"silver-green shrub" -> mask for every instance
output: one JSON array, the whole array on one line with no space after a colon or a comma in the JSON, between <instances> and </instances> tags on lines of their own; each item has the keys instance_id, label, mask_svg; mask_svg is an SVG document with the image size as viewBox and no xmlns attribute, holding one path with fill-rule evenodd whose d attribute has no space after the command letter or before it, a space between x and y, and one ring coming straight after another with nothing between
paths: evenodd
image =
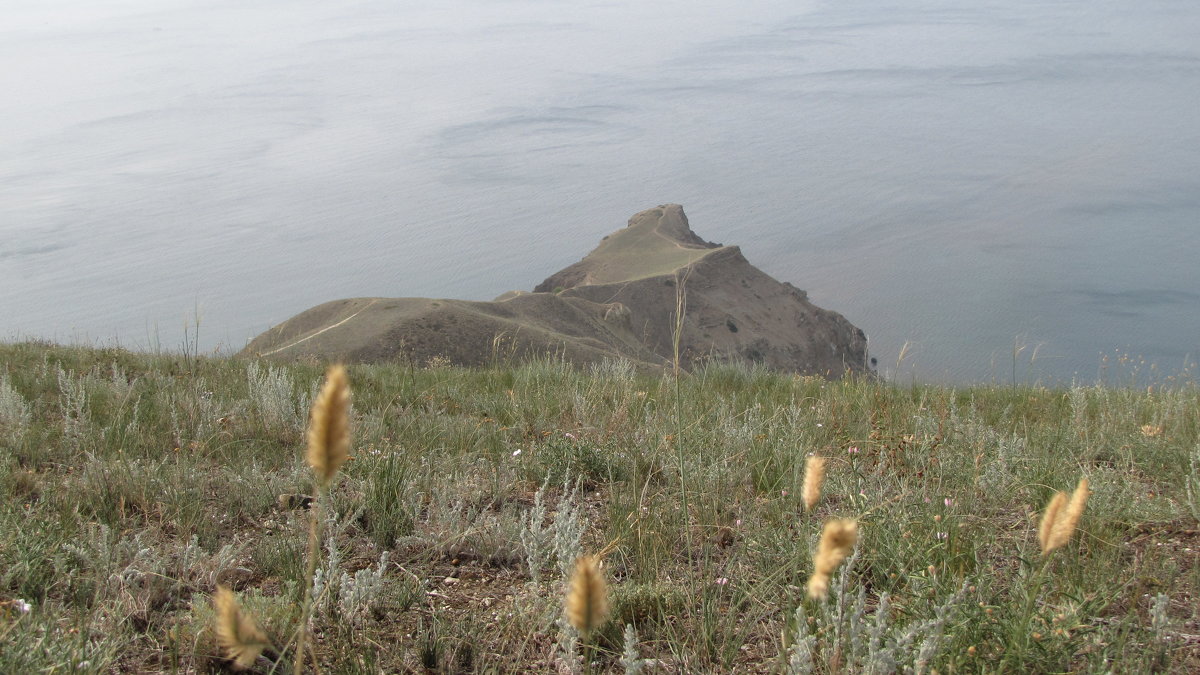
<instances>
[{"instance_id":1,"label":"silver-green shrub","mask_svg":"<svg viewBox=\"0 0 1200 675\"><path fill-rule=\"evenodd\" d=\"M60 412L62 420L63 437L66 444L73 449L78 449L88 430L88 395L84 377L79 377L65 371L58 365L56 375L59 391Z\"/></svg>"},{"instance_id":2,"label":"silver-green shrub","mask_svg":"<svg viewBox=\"0 0 1200 675\"><path fill-rule=\"evenodd\" d=\"M640 657L638 646L638 636L632 624L626 624L623 635L623 649L620 663L624 670L625 675L640 675L645 667L646 661Z\"/></svg>"},{"instance_id":3,"label":"silver-green shrub","mask_svg":"<svg viewBox=\"0 0 1200 675\"><path fill-rule=\"evenodd\" d=\"M881 593L874 613L866 613L866 589L854 571L859 555L857 549L836 577L829 599L818 604L816 612L810 619L802 606L797 607L792 622L792 639L785 656L789 675L822 671L837 664L842 671L879 675L898 673L928 673L944 642L946 628L967 593L968 585L965 581L959 590L946 596L939 604L929 606L925 616L912 616L904 623L894 623L890 615L891 599L887 592Z\"/></svg>"},{"instance_id":4,"label":"silver-green shrub","mask_svg":"<svg viewBox=\"0 0 1200 675\"><path fill-rule=\"evenodd\" d=\"M14 444L23 436L32 416L30 404L25 400L23 396L12 387L7 374L2 374L0 378L0 437Z\"/></svg>"},{"instance_id":5,"label":"silver-green shrub","mask_svg":"<svg viewBox=\"0 0 1200 675\"><path fill-rule=\"evenodd\" d=\"M569 473L564 480L563 491L554 520L553 528L554 534L553 547L563 578L569 578L574 568L576 559L582 554L582 538L587 526L581 507L577 504L581 483L578 479L568 493L571 483Z\"/></svg>"},{"instance_id":6,"label":"silver-green shrub","mask_svg":"<svg viewBox=\"0 0 1200 675\"><path fill-rule=\"evenodd\" d=\"M1195 520L1200 521L1200 443L1193 450L1189 458L1190 470L1188 475L1185 479L1185 493L1188 509L1191 515Z\"/></svg>"},{"instance_id":7,"label":"silver-green shrub","mask_svg":"<svg viewBox=\"0 0 1200 675\"><path fill-rule=\"evenodd\" d=\"M551 552L550 545L551 528L545 525L546 512L544 502L544 494L549 481L546 481L535 493L533 506L523 521L519 537L522 546L525 553L527 566L531 580L535 583L539 581L542 569L547 562Z\"/></svg>"},{"instance_id":8,"label":"silver-green shrub","mask_svg":"<svg viewBox=\"0 0 1200 675\"><path fill-rule=\"evenodd\" d=\"M293 382L288 370L267 365L264 369L256 360L247 364L247 378L251 404L267 429L279 429L295 432L303 432L307 422L306 416L312 399L311 395L296 396Z\"/></svg>"}]
</instances>

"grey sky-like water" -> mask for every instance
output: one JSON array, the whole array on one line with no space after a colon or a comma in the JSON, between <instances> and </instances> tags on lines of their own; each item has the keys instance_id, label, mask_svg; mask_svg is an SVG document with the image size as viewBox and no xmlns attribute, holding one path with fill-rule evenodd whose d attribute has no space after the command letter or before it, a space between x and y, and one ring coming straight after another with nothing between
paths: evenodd
<instances>
[{"instance_id":1,"label":"grey sky-like water","mask_svg":"<svg viewBox=\"0 0 1200 675\"><path fill-rule=\"evenodd\" d=\"M1169 374L1200 353L1200 4L1167 0L991 3L949 0L806 2L373 2L142 0L7 0L0 13L0 198L0 336L179 349L198 314L201 348L235 350L257 333L316 303L347 296L432 296L489 299L511 288L527 289L581 256L638 210L666 202L682 202L698 235L739 245L751 262L864 328L882 369L906 379L965 382L1010 380L1015 359L1021 381L1092 381L1102 374L1102 355L1131 354Z\"/></svg>"}]
</instances>

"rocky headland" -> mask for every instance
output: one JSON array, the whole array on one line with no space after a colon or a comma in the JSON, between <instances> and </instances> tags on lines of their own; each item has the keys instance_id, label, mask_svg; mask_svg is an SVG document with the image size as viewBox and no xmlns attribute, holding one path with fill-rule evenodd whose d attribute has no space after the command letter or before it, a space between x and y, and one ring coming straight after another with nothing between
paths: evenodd
<instances>
[{"instance_id":1,"label":"rocky headland","mask_svg":"<svg viewBox=\"0 0 1200 675\"><path fill-rule=\"evenodd\" d=\"M579 365L620 357L645 367L662 367L674 362L677 307L683 307L678 346L681 365L689 369L707 360L756 362L774 370L838 377L847 372L869 372L865 335L838 313L812 305L804 291L775 280L746 261L738 247L709 243L693 233L681 206L671 203L634 214L626 227L608 236L582 260L548 277L531 292L511 291L489 302L418 298L355 298L328 302L305 311L253 339L242 354L284 360L311 358L355 363L407 359L423 364L435 360L473 366L553 355Z\"/></svg>"}]
</instances>

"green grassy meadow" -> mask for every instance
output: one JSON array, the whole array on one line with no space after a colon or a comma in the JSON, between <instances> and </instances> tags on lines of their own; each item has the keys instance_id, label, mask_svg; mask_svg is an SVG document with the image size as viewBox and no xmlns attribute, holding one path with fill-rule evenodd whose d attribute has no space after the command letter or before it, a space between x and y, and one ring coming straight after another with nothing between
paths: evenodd
<instances>
[{"instance_id":1,"label":"green grassy meadow","mask_svg":"<svg viewBox=\"0 0 1200 675\"><path fill-rule=\"evenodd\" d=\"M0 345L0 673L233 672L214 634L212 596L227 586L272 642L250 672L291 672L304 588L310 516L324 513L307 672L874 673L1191 673L1200 668L1200 391L1191 384L1163 388L897 385L864 378L836 381L769 373L751 366L716 365L679 377L638 373L620 361L580 371L555 360L478 369L400 364L348 367L353 396L351 456L319 509L312 508L313 474L303 460L309 408L323 377L323 366L21 343ZM585 639L563 620L563 596L576 555L602 553L610 609L608 621ZM835 576L828 601L811 600L804 593L822 523L833 517L858 520L858 546ZM1043 557L1037 541L1040 512L1056 491L1071 491L1086 476L1092 493L1070 544ZM808 512L800 501L806 455L826 456L829 470L820 501Z\"/></svg>"}]
</instances>

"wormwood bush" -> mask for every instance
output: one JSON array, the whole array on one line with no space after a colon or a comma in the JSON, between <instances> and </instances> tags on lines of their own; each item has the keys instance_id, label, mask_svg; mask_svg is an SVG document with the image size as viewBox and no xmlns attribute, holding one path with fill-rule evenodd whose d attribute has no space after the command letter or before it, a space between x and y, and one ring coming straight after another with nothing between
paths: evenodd
<instances>
[{"instance_id":1,"label":"wormwood bush","mask_svg":"<svg viewBox=\"0 0 1200 675\"><path fill-rule=\"evenodd\" d=\"M578 500L581 483L577 479L572 489L568 492L570 476L564 480L563 491L555 516L553 527L554 536L553 541L554 552L559 564L561 574L563 578L570 578L576 560L582 553L582 537L587 528L587 523L583 516Z\"/></svg>"},{"instance_id":2,"label":"wormwood bush","mask_svg":"<svg viewBox=\"0 0 1200 675\"><path fill-rule=\"evenodd\" d=\"M174 565L167 568L175 578L192 581L206 588L215 588L222 573L234 567L244 548L244 544L233 542L224 544L214 553L208 553L199 544L199 537L193 535L186 545L177 555Z\"/></svg>"},{"instance_id":3,"label":"wormwood bush","mask_svg":"<svg viewBox=\"0 0 1200 675\"><path fill-rule=\"evenodd\" d=\"M567 620L565 616L560 616L554 624L557 630L556 651L555 656L558 673L566 673L570 675L583 675L583 655L579 652L580 640L580 634Z\"/></svg>"},{"instance_id":4,"label":"wormwood bush","mask_svg":"<svg viewBox=\"0 0 1200 675\"><path fill-rule=\"evenodd\" d=\"M610 358L606 357L600 363L594 363L589 366L589 370L592 376L598 378L607 378L617 380L628 383L632 382L636 374L636 370L634 365L630 360L622 358Z\"/></svg>"},{"instance_id":5,"label":"wormwood bush","mask_svg":"<svg viewBox=\"0 0 1200 675\"><path fill-rule=\"evenodd\" d=\"M359 618L374 606L380 596L384 581L384 576L389 564L390 551L384 551L381 555L377 566L372 568L365 568L356 572L352 578L344 571L342 581L342 591L339 597L339 603L343 616L349 616Z\"/></svg>"},{"instance_id":6,"label":"wormwood bush","mask_svg":"<svg viewBox=\"0 0 1200 675\"><path fill-rule=\"evenodd\" d=\"M638 648L638 636L632 624L626 624L623 633L623 648L621 658L619 662L624 670L625 675L641 675L646 665L646 660L641 658Z\"/></svg>"},{"instance_id":7,"label":"wormwood bush","mask_svg":"<svg viewBox=\"0 0 1200 675\"><path fill-rule=\"evenodd\" d=\"M1004 495L1016 479L1014 471L1018 466L1021 458L1028 455L1028 444L1026 439L1014 433L999 430L983 421L973 407L964 410L952 405L949 410L944 424L946 433L965 448L961 454L964 459L974 459L979 472L977 480L981 489L979 493L986 499ZM933 415L926 413L917 417L916 430L931 437L937 431L938 421Z\"/></svg>"},{"instance_id":8,"label":"wormwood bush","mask_svg":"<svg viewBox=\"0 0 1200 675\"><path fill-rule=\"evenodd\" d=\"M174 447L196 447L217 437L222 429L236 417L241 417L246 403L242 401L234 402L225 401L216 395L204 378L198 377L174 386L156 389L154 402L157 409L167 411Z\"/></svg>"},{"instance_id":9,"label":"wormwood bush","mask_svg":"<svg viewBox=\"0 0 1200 675\"><path fill-rule=\"evenodd\" d=\"M340 617L354 624L359 624L367 618L383 597L384 577L389 564L390 552L385 550L381 555L377 566L360 569L352 576L343 571L337 584L330 587L331 595L336 595L336 608ZM332 600L327 606L334 606Z\"/></svg>"},{"instance_id":10,"label":"wormwood bush","mask_svg":"<svg viewBox=\"0 0 1200 675\"><path fill-rule=\"evenodd\" d=\"M313 397L311 393L297 397L292 378L288 370L267 364L265 368L257 361L251 361L245 366L251 403L259 418L266 428L297 433L303 432L307 422L307 414Z\"/></svg>"},{"instance_id":11,"label":"wormwood bush","mask_svg":"<svg viewBox=\"0 0 1200 675\"><path fill-rule=\"evenodd\" d=\"M88 394L84 377L71 374L57 366L56 375L59 391L60 412L62 420L62 436L66 444L74 450L78 450L87 433L89 420L88 409Z\"/></svg>"},{"instance_id":12,"label":"wormwood bush","mask_svg":"<svg viewBox=\"0 0 1200 675\"><path fill-rule=\"evenodd\" d=\"M1185 487L1186 501L1188 509L1193 519L1200 521L1200 443L1193 450L1189 459L1190 471L1186 478Z\"/></svg>"},{"instance_id":13,"label":"wormwood bush","mask_svg":"<svg viewBox=\"0 0 1200 675\"><path fill-rule=\"evenodd\" d=\"M211 554L202 548L197 537L192 537L185 545L163 546L141 531L130 537L122 537L106 525L99 525L83 533L74 541L63 543L53 560L57 583L77 594L110 604L116 616L136 614L152 597L178 594L184 586L209 591L215 588L224 573L235 568L244 548L244 543L229 542Z\"/></svg>"},{"instance_id":14,"label":"wormwood bush","mask_svg":"<svg viewBox=\"0 0 1200 675\"><path fill-rule=\"evenodd\" d=\"M11 386L8 374L2 374L0 378L0 434L11 443L15 444L23 435L31 419L31 407L24 397Z\"/></svg>"},{"instance_id":15,"label":"wormwood bush","mask_svg":"<svg viewBox=\"0 0 1200 675\"><path fill-rule=\"evenodd\" d=\"M63 625L62 617L42 612L35 608L12 625L0 635L0 673L39 673L43 672L92 673L112 672L122 649L122 644L109 636L99 636Z\"/></svg>"},{"instance_id":16,"label":"wormwood bush","mask_svg":"<svg viewBox=\"0 0 1200 675\"><path fill-rule=\"evenodd\" d=\"M324 524L325 539L324 543L325 557L322 565L315 570L312 582L312 593L315 609L323 611L329 611L335 602L342 564L342 551L337 541L340 531L337 514L334 509L329 509Z\"/></svg>"},{"instance_id":17,"label":"wormwood bush","mask_svg":"<svg viewBox=\"0 0 1200 675\"><path fill-rule=\"evenodd\" d=\"M561 497L551 525L545 526L546 511L544 501L548 480L535 493L533 506L523 521L519 536L531 579L535 582L539 581L542 570L551 558L557 560L562 578L570 578L576 560L582 553L582 538L587 528L587 523L582 514L582 509L578 503L581 481L577 479L572 487L569 474L564 481Z\"/></svg>"},{"instance_id":18,"label":"wormwood bush","mask_svg":"<svg viewBox=\"0 0 1200 675\"><path fill-rule=\"evenodd\" d=\"M818 672L851 672L875 675L888 675L898 672L927 673L943 644L945 629L967 594L968 585L965 581L959 590L946 596L940 603L929 602L924 608L924 618L914 617L903 623L893 620L891 598L887 591L880 594L874 612L867 614L866 588L854 570L861 550L857 549L835 579L830 599L818 602L811 617L803 604L798 605L790 625L791 641L785 652L786 674L797 675Z\"/></svg>"},{"instance_id":19,"label":"wormwood bush","mask_svg":"<svg viewBox=\"0 0 1200 675\"><path fill-rule=\"evenodd\" d=\"M90 573L104 595L112 587L123 587L141 579L144 575L158 573L155 551L149 543L144 541L144 533L138 532L131 538L122 538L112 532L108 526L101 524L96 529L94 534L78 543L65 543L62 550L67 554L63 571L69 576L73 570L84 570Z\"/></svg>"},{"instance_id":20,"label":"wormwood bush","mask_svg":"<svg viewBox=\"0 0 1200 675\"><path fill-rule=\"evenodd\" d=\"M520 541L526 556L526 563L531 580L536 583L540 580L541 571L548 560L550 555L551 528L545 525L546 512L544 502L545 491L548 484L548 478L535 493L533 506L528 513L519 534Z\"/></svg>"},{"instance_id":21,"label":"wormwood bush","mask_svg":"<svg viewBox=\"0 0 1200 675\"><path fill-rule=\"evenodd\" d=\"M334 509L330 509L324 528L326 535L324 546L326 553L323 565L316 569L313 579L314 606L320 612L328 616L336 616L353 624L361 624L379 604L383 597L384 577L390 562L390 551L383 551L377 565L358 570L353 576L343 570L343 551L337 540L346 535L346 531L362 514L361 510L341 520Z\"/></svg>"}]
</instances>

